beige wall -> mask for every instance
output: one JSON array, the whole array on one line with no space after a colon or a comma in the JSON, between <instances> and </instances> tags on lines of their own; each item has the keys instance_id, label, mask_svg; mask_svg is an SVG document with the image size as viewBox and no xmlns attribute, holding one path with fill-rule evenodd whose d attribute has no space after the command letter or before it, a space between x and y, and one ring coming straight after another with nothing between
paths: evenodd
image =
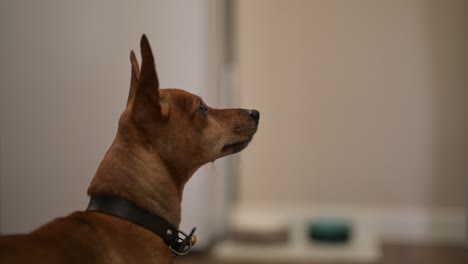
<instances>
[{"instance_id":1,"label":"beige wall","mask_svg":"<svg viewBox=\"0 0 468 264\"><path fill-rule=\"evenodd\" d=\"M153 48L162 87L178 87L199 94L211 105L219 106L220 67L223 60L221 0L202 0L192 1L178 0L116 1L6 0L0 2L0 138L0 233L26 232L56 217L65 215L73 211L84 209L88 201L86 189L100 161L115 136L118 118L125 105L129 87L130 75L129 49L139 50L139 40L142 33L147 33ZM212 166L201 168L188 185L184 193L183 214L183 228L188 229L196 225L201 247L209 243L210 238L217 229L223 229L221 221L226 207L222 189L225 184L222 177L213 177ZM224 176L225 164L220 161L216 166L219 173Z\"/></svg>"},{"instance_id":2,"label":"beige wall","mask_svg":"<svg viewBox=\"0 0 468 264\"><path fill-rule=\"evenodd\" d=\"M262 202L285 202L356 204L374 206L414 206L418 207L463 206L465 185L468 171L468 1L372 1L319 1L243 0L238 2L236 15L238 68L238 84L241 90L240 99L243 106L256 107L262 112L260 129L251 147L241 157L239 198L241 203Z\"/></svg>"}]
</instances>

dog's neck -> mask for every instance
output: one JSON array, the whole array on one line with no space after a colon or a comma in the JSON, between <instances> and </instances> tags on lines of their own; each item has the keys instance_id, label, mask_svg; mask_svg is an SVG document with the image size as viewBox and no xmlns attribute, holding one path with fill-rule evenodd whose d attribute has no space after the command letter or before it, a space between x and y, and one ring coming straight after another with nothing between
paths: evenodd
<instances>
[{"instance_id":1,"label":"dog's neck","mask_svg":"<svg viewBox=\"0 0 468 264\"><path fill-rule=\"evenodd\" d=\"M183 189L186 181L195 171L177 171L173 170L165 164L156 152L146 149L131 144L125 143L117 137L103 159L88 189L88 195L108 195L115 196L129 200L146 210L154 214L161 216L174 226L178 228L181 220L181 205Z\"/></svg>"}]
</instances>

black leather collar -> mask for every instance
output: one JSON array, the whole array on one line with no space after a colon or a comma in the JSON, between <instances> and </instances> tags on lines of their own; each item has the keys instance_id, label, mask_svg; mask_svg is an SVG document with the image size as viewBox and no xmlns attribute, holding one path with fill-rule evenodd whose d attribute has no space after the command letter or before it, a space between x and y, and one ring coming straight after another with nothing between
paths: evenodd
<instances>
[{"instance_id":1,"label":"black leather collar","mask_svg":"<svg viewBox=\"0 0 468 264\"><path fill-rule=\"evenodd\" d=\"M196 239L194 235L195 229L194 227L189 235L177 229L160 216L153 214L125 199L112 196L91 196L89 204L86 211L98 212L110 215L124 219L147 229L161 237L175 256L188 254Z\"/></svg>"}]
</instances>

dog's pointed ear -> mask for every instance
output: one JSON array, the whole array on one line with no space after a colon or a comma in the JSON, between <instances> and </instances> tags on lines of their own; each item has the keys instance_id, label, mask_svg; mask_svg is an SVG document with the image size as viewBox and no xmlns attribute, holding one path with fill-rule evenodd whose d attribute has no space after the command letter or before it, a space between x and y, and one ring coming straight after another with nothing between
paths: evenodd
<instances>
[{"instance_id":1,"label":"dog's pointed ear","mask_svg":"<svg viewBox=\"0 0 468 264\"><path fill-rule=\"evenodd\" d=\"M138 91L147 95L152 94L158 94L159 84L158 75L157 77L156 69L153 56L149 42L146 35L142 35L140 46L141 50L142 60L141 71L139 79Z\"/></svg>"},{"instance_id":2,"label":"dog's pointed ear","mask_svg":"<svg viewBox=\"0 0 468 264\"><path fill-rule=\"evenodd\" d=\"M152 118L157 118L164 117L167 111L164 111L164 107L161 107L159 92L159 82L157 74L152 51L146 35L142 35L140 45L142 62L141 63L141 67L139 71L138 78L136 78L136 83L134 91L130 91L130 96L128 102L133 102L133 107L136 111L134 112L140 117L149 116ZM138 70L138 64L135 57L131 53L132 70L135 74Z\"/></svg>"},{"instance_id":3,"label":"dog's pointed ear","mask_svg":"<svg viewBox=\"0 0 468 264\"><path fill-rule=\"evenodd\" d=\"M144 34L141 38L140 46L141 52L141 67L140 74L138 78L138 84L136 87L134 94L134 105L138 105L143 107L148 105L150 103L155 106L159 108L159 83L158 76L156 73L156 68L154 64L153 52L151 52L151 48L148 39Z\"/></svg>"},{"instance_id":4,"label":"dog's pointed ear","mask_svg":"<svg viewBox=\"0 0 468 264\"><path fill-rule=\"evenodd\" d=\"M131 69L131 81L129 93L127 103L127 107L130 103L130 102L134 100L136 90L139 82L140 72L139 65L137 59L133 50L132 49L130 53Z\"/></svg>"}]
</instances>

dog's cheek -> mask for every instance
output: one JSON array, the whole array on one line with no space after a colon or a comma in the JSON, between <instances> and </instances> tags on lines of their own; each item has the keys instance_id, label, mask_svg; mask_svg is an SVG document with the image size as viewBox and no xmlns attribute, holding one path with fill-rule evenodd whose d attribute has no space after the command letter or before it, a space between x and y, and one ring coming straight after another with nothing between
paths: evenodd
<instances>
[{"instance_id":1,"label":"dog's cheek","mask_svg":"<svg viewBox=\"0 0 468 264\"><path fill-rule=\"evenodd\" d=\"M214 123L212 132L213 142L214 146L217 146L214 148L218 151L222 149L224 145L229 144L230 139L231 141L231 135L232 137L230 130L227 125L223 122L219 122L218 120L214 120L213 123Z\"/></svg>"},{"instance_id":2,"label":"dog's cheek","mask_svg":"<svg viewBox=\"0 0 468 264\"><path fill-rule=\"evenodd\" d=\"M215 122L211 122L209 126L208 126L202 131L203 139L200 146L203 151L206 161L210 161L218 158L219 152L222 148L223 144L223 133L220 126Z\"/></svg>"}]
</instances>

